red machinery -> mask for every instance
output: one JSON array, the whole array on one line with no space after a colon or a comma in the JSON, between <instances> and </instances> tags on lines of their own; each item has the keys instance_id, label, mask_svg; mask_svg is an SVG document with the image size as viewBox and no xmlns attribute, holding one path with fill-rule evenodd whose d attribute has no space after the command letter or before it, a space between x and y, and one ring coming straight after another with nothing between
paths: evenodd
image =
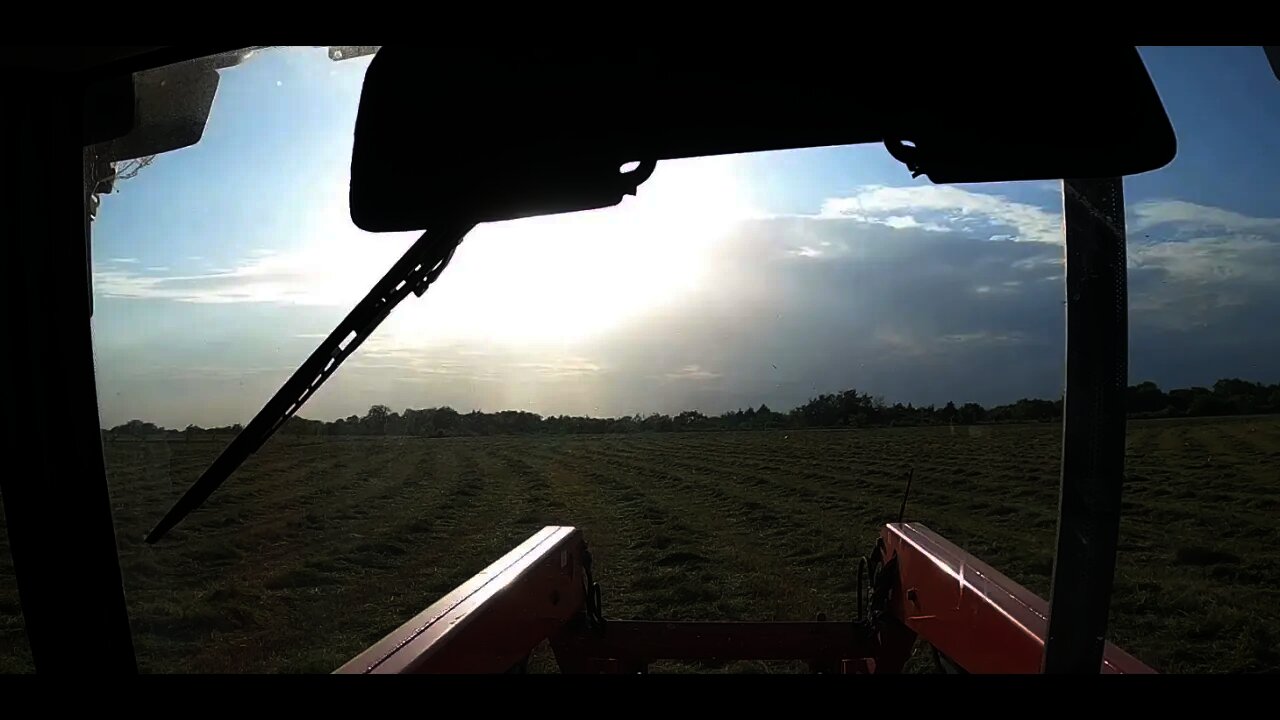
<instances>
[{"instance_id":1,"label":"red machinery","mask_svg":"<svg viewBox=\"0 0 1280 720\"><path fill-rule=\"evenodd\" d=\"M548 526L338 669L340 674L489 673L517 670L538 644L549 640L561 672L616 673L644 672L657 660L805 660L813 671L856 674L900 672L920 637L962 671L973 673L1039 673L1049 618L1048 603L924 526L916 523L892 523L884 525L870 560L870 613L854 619L801 622L704 622L603 619L587 546L577 528ZM1101 668L1103 673L1153 673L1151 668L1107 642Z\"/></svg>"}]
</instances>

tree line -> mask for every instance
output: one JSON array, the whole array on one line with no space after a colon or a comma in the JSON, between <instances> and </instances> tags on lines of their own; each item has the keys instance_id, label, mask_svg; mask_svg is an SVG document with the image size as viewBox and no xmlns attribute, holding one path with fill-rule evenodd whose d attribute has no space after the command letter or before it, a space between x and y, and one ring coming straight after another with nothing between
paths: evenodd
<instances>
[{"instance_id":1,"label":"tree line","mask_svg":"<svg viewBox=\"0 0 1280 720\"><path fill-rule=\"evenodd\" d=\"M1063 400L1027 399L988 408L976 403L935 405L887 404L882 398L852 389L817 396L786 412L775 412L766 405L709 415L691 409L675 415L657 414L604 418L565 415L545 416L530 412L511 410L490 413L477 410L464 413L449 407L409 409L400 414L381 404L372 406L364 416L353 415L330 422L293 417L278 432L295 436L362 436L377 435L443 437L539 434L608 434L612 433L823 428L843 428L1045 422L1060 420ZM1237 379L1221 379L1210 388L1194 387L1165 391L1149 380L1127 388L1127 406L1130 418L1158 418L1280 413L1280 384L1269 385ZM109 439L155 437L194 439L238 434L241 425L205 428L190 424L183 430L168 429L136 419L104 431Z\"/></svg>"}]
</instances>

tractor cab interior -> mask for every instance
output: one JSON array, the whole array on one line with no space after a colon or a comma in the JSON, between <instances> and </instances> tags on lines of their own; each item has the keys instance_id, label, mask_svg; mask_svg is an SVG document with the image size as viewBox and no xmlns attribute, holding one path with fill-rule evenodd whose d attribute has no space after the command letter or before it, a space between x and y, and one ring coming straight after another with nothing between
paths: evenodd
<instances>
[{"instance_id":1,"label":"tractor cab interior","mask_svg":"<svg viewBox=\"0 0 1280 720\"><path fill-rule=\"evenodd\" d=\"M173 529L236 481L235 472L281 430L410 293L421 297L441 275L477 225L610 208L637 194L663 162L731 154L866 144L882 144L907 172L939 184L1031 181L1062 183L1067 345L1060 500L1050 596L1046 601L923 524L887 517L858 572L858 609L852 620L688 621L612 618L593 567L589 533L568 525L546 527L413 617L337 669L339 673L508 672L521 670L535 646L548 641L563 672L644 672L656 660L752 659L804 661L816 673L899 673L918 638L930 643L947 667L964 672L1142 673L1152 669L1105 640L1117 549L1124 467L1127 330L1124 179L1171 163L1178 149L1173 126L1137 48L1100 46L1082 54L1055 47L931 47L887 60L879 50L804 51L777 56L675 48L653 51L598 47L493 49L463 57L441 49L400 46L329 47L333 61L366 58L350 160L349 216L359 229L372 233L414 232L418 238L204 469L153 526L145 542L162 547ZM24 85L34 102L5 118L5 135L30 138L19 154L48 158L38 182L10 189L6 214L19 232L57 215L58 248L30 248L24 282L11 285L11 313L31 308L55 277L78 284L74 299L33 312L13 332L24 347L44 338L59 360L29 358L32 389L52 384L77 418L61 441L77 443L48 469L78 478L66 492L4 478L4 508L27 634L37 670L83 665L86 646L102 668L136 670L106 483L88 319L91 312L87 239L99 193L110 190L113 164L200 143L223 69L236 66L256 48L157 48L92 49L53 73L61 82ZM75 602L96 607L70 630L64 620L73 607L63 566L80 569ZM80 556L52 535L75 527ZM1012 101L1017 113L974 112ZM871 68L850 88L848 68Z\"/></svg>"}]
</instances>

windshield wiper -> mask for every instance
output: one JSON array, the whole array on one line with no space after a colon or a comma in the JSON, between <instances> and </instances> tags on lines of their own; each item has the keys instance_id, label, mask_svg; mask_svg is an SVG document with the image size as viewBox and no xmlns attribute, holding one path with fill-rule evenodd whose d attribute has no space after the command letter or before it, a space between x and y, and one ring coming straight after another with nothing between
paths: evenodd
<instances>
[{"instance_id":1,"label":"windshield wiper","mask_svg":"<svg viewBox=\"0 0 1280 720\"><path fill-rule=\"evenodd\" d=\"M146 543L154 543L199 506L250 456L259 448L291 417L337 368L378 326L398 303L410 293L421 296L446 267L459 244L475 223L461 223L450 227L442 227L424 233L329 335L170 509L146 537Z\"/></svg>"}]
</instances>

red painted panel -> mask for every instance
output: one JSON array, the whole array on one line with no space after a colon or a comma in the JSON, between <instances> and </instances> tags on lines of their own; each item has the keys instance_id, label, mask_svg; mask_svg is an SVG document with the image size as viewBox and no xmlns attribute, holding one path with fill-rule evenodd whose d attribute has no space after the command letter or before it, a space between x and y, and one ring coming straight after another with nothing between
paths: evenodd
<instances>
[{"instance_id":1,"label":"red painted panel","mask_svg":"<svg viewBox=\"0 0 1280 720\"><path fill-rule=\"evenodd\" d=\"M580 532L574 528L548 526L335 671L340 674L461 673L504 673L584 608L585 592L581 563L585 547Z\"/></svg>"},{"instance_id":2,"label":"red painted panel","mask_svg":"<svg viewBox=\"0 0 1280 720\"><path fill-rule=\"evenodd\" d=\"M1049 607L1046 601L919 523L890 523L882 529L888 557L898 557L900 586L894 594L892 612L906 625L970 673L1040 673ZM1110 643L1105 644L1103 673L1154 673L1152 669Z\"/></svg>"}]
</instances>

